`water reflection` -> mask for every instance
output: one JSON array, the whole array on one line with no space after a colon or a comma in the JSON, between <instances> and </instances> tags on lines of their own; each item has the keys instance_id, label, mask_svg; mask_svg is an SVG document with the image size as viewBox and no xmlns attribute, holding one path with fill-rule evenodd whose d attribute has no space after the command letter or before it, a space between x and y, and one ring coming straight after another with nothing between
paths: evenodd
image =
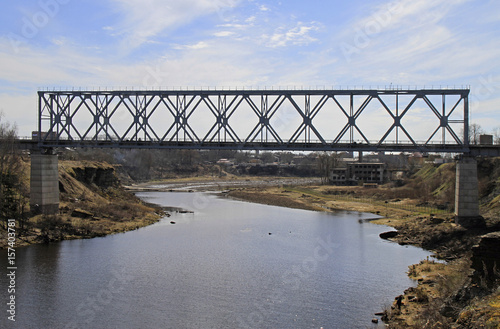
<instances>
[{"instance_id":1,"label":"water reflection","mask_svg":"<svg viewBox=\"0 0 500 329\"><path fill-rule=\"evenodd\" d=\"M23 270L19 277L19 328L320 328L370 327L371 317L412 283L406 276L407 266L424 258L430 254L417 248L405 247L379 239L378 234L388 228L365 222L374 215L351 212L323 213L259 205L220 198L208 194L151 192L138 195L147 201L188 210L194 213L173 213L171 217L149 227L135 231L91 240L65 241L55 245L20 248L18 254L19 268ZM1 254L1 263L7 259Z\"/></svg>"}]
</instances>

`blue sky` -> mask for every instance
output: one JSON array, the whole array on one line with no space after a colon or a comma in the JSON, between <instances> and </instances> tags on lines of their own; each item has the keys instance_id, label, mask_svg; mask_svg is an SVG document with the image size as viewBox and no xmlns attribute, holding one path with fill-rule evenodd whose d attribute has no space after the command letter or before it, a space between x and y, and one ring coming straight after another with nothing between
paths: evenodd
<instances>
[{"instance_id":1,"label":"blue sky","mask_svg":"<svg viewBox=\"0 0 500 329\"><path fill-rule=\"evenodd\" d=\"M129 88L148 89L209 86L214 87L254 87L305 86L310 87L399 85L410 86L471 86L471 120L489 131L500 127L500 2L492 0L395 0L341 1L171 0L26 0L4 2L0 17L0 108L8 121L17 123L19 135L29 135L36 127L37 89L42 88Z\"/></svg>"}]
</instances>

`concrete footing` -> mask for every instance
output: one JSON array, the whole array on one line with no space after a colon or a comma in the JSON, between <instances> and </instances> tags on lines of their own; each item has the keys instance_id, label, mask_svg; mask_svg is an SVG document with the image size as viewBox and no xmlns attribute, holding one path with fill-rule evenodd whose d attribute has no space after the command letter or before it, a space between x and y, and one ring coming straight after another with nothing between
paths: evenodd
<instances>
[{"instance_id":1,"label":"concrete footing","mask_svg":"<svg viewBox=\"0 0 500 329\"><path fill-rule=\"evenodd\" d=\"M478 183L477 170L477 161L471 157L464 157L457 162L456 171L455 205L455 222L465 227L476 227L485 225L484 218L480 216L479 211Z\"/></svg>"},{"instance_id":2,"label":"concrete footing","mask_svg":"<svg viewBox=\"0 0 500 329\"><path fill-rule=\"evenodd\" d=\"M58 166L58 159L57 155L47 154L32 154L31 159L30 207L32 212L36 213L51 214L57 214L59 210L59 189Z\"/></svg>"}]
</instances>

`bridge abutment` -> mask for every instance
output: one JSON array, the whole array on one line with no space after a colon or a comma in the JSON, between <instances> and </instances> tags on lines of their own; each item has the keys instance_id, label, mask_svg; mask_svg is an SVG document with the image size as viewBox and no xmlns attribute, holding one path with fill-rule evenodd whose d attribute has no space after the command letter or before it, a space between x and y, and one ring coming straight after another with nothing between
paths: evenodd
<instances>
[{"instance_id":1,"label":"bridge abutment","mask_svg":"<svg viewBox=\"0 0 500 329\"><path fill-rule=\"evenodd\" d=\"M477 174L477 161L472 157L464 157L457 161L456 172L455 204L455 222L465 227L473 227L484 226L484 218L479 213L478 177Z\"/></svg>"},{"instance_id":2,"label":"bridge abutment","mask_svg":"<svg viewBox=\"0 0 500 329\"><path fill-rule=\"evenodd\" d=\"M58 156L53 154L31 154L31 166L30 199L30 207L32 212L46 214L57 214L59 210L59 189L58 166Z\"/></svg>"}]
</instances>

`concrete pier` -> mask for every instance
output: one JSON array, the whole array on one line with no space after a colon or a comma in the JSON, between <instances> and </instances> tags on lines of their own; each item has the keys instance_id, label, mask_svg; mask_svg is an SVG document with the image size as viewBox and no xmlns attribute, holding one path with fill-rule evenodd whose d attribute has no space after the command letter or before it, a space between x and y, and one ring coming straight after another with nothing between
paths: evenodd
<instances>
[{"instance_id":1,"label":"concrete pier","mask_svg":"<svg viewBox=\"0 0 500 329\"><path fill-rule=\"evenodd\" d=\"M30 207L32 212L47 214L57 214L59 210L59 190L58 167L58 159L57 155L47 154L31 154L31 160Z\"/></svg>"},{"instance_id":2,"label":"concrete pier","mask_svg":"<svg viewBox=\"0 0 500 329\"><path fill-rule=\"evenodd\" d=\"M455 222L465 227L473 227L484 226L484 220L479 213L478 179L477 172L477 161L471 157L464 157L457 162L456 171L455 205Z\"/></svg>"}]
</instances>

